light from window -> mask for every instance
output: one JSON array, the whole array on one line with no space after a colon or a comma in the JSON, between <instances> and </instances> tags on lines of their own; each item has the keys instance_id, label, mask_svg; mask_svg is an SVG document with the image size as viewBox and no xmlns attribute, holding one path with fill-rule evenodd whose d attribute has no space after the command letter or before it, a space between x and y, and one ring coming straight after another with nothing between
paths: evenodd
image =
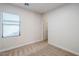
<instances>
[{"instance_id":1,"label":"light from window","mask_svg":"<svg viewBox=\"0 0 79 59\"><path fill-rule=\"evenodd\" d=\"M2 28L3 33L2 35L3 37L14 36L19 36L20 34L20 23L19 16L17 15L12 14L8 13L3 13L3 19L2 23L3 27L2 25L3 29Z\"/></svg>"}]
</instances>

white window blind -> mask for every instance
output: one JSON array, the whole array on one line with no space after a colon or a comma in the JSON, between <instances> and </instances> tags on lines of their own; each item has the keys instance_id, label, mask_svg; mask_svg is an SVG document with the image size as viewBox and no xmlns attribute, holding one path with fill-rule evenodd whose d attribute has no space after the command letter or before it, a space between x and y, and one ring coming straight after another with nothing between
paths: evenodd
<instances>
[{"instance_id":1,"label":"white window blind","mask_svg":"<svg viewBox=\"0 0 79 59\"><path fill-rule=\"evenodd\" d=\"M20 20L18 15L16 15L9 13L3 13L2 16L2 37L6 37L15 36L19 36L20 34Z\"/></svg>"}]
</instances>

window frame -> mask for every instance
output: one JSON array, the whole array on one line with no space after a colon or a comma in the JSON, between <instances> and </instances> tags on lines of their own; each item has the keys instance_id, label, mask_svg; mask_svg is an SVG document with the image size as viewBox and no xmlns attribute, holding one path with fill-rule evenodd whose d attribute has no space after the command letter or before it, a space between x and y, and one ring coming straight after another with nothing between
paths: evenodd
<instances>
[{"instance_id":1,"label":"window frame","mask_svg":"<svg viewBox=\"0 0 79 59\"><path fill-rule=\"evenodd\" d=\"M2 14L1 19L2 23L1 21L2 31L1 30L2 34L2 38L11 37L17 37L21 35L21 27L20 29L21 23L20 16L16 14L8 12L1 12L1 16ZM4 25L3 22L4 24L3 16L4 18L3 13L6 13L19 16L18 27L19 25L19 34L18 35L8 36L4 36L3 28L4 29L3 27ZM9 26L13 24L8 24ZM15 25L14 23L13 25ZM17 26L17 25L16 24L16 26Z\"/></svg>"}]
</instances>

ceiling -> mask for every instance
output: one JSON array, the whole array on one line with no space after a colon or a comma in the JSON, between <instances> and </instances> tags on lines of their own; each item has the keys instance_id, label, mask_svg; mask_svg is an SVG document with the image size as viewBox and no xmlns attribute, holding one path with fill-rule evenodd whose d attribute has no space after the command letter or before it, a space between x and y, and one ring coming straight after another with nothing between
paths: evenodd
<instances>
[{"instance_id":1,"label":"ceiling","mask_svg":"<svg viewBox=\"0 0 79 59\"><path fill-rule=\"evenodd\" d=\"M39 13L44 13L52 10L62 5L64 5L64 3L29 3L29 6L26 6L22 3L13 3L11 4L25 9L26 9Z\"/></svg>"}]
</instances>

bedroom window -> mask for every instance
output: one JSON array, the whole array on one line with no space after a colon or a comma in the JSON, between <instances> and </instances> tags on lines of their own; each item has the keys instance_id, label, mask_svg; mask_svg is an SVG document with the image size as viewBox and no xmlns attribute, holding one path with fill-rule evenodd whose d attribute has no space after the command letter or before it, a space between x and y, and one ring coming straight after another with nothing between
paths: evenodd
<instances>
[{"instance_id":1,"label":"bedroom window","mask_svg":"<svg viewBox=\"0 0 79 59\"><path fill-rule=\"evenodd\" d=\"M20 34L20 23L19 16L17 15L12 14L8 13L2 13L2 37L8 37L15 36L19 36Z\"/></svg>"}]
</instances>

